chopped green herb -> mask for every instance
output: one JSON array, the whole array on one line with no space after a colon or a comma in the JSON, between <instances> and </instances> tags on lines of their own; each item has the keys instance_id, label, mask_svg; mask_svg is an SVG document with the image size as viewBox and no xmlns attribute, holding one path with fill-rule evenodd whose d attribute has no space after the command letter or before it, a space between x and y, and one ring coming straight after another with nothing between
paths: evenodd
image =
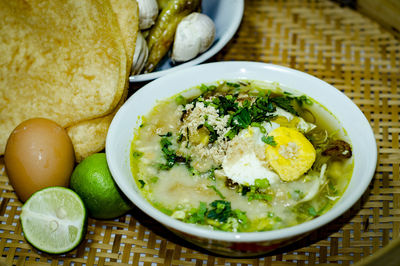
<instances>
[{"instance_id":1,"label":"chopped green herb","mask_svg":"<svg viewBox=\"0 0 400 266\"><path fill-rule=\"evenodd\" d=\"M238 209L234 209L233 212L235 215L239 220L239 222L246 224L248 219L245 212L241 211Z\"/></svg>"},{"instance_id":2,"label":"chopped green herb","mask_svg":"<svg viewBox=\"0 0 400 266\"><path fill-rule=\"evenodd\" d=\"M193 168L195 167L191 166L191 160L190 158L186 160L185 164L189 172L192 176L197 175L200 173L195 169Z\"/></svg>"},{"instance_id":3,"label":"chopped green herb","mask_svg":"<svg viewBox=\"0 0 400 266\"><path fill-rule=\"evenodd\" d=\"M164 164L158 164L158 168L161 170L168 170L172 168L175 164L176 163L185 163L186 165L190 164L190 158L186 158L176 155L175 150L174 150L169 147L173 144L172 143L168 138L172 136L172 132L168 132L167 134L163 135L163 136L160 141L161 149L162 153L163 151L163 156L166 161Z\"/></svg>"},{"instance_id":4,"label":"chopped green herb","mask_svg":"<svg viewBox=\"0 0 400 266\"><path fill-rule=\"evenodd\" d=\"M268 179L256 179L255 181L255 185L247 186L240 186L239 189L238 193L241 193L241 195L246 196L248 200L248 201L259 200L269 201L272 200L272 196L269 194L267 194L267 189L270 185Z\"/></svg>"},{"instance_id":5,"label":"chopped green herb","mask_svg":"<svg viewBox=\"0 0 400 266\"><path fill-rule=\"evenodd\" d=\"M312 206L308 208L308 213L312 216L317 216L317 212L314 207L313 208Z\"/></svg>"},{"instance_id":6,"label":"chopped green herb","mask_svg":"<svg viewBox=\"0 0 400 266\"><path fill-rule=\"evenodd\" d=\"M247 108L251 106L251 102L247 99L242 103L242 107L245 108Z\"/></svg>"},{"instance_id":7,"label":"chopped green herb","mask_svg":"<svg viewBox=\"0 0 400 266\"><path fill-rule=\"evenodd\" d=\"M157 176L153 176L150 180L151 183L156 183L157 182L159 178Z\"/></svg>"},{"instance_id":8,"label":"chopped green herb","mask_svg":"<svg viewBox=\"0 0 400 266\"><path fill-rule=\"evenodd\" d=\"M240 87L240 84L236 83L228 82L226 82L226 85L231 87L238 88Z\"/></svg>"},{"instance_id":9,"label":"chopped green herb","mask_svg":"<svg viewBox=\"0 0 400 266\"><path fill-rule=\"evenodd\" d=\"M276 146L277 145L276 141L275 141L273 136L262 136L261 140L265 143L272 146Z\"/></svg>"},{"instance_id":10,"label":"chopped green herb","mask_svg":"<svg viewBox=\"0 0 400 266\"><path fill-rule=\"evenodd\" d=\"M265 134L266 133L266 129L258 122L252 122L251 125L253 127L255 127L259 128L261 133Z\"/></svg>"},{"instance_id":11,"label":"chopped green herb","mask_svg":"<svg viewBox=\"0 0 400 266\"><path fill-rule=\"evenodd\" d=\"M237 132L235 130L231 129L225 134L225 138L226 137L231 140L236 136Z\"/></svg>"},{"instance_id":12,"label":"chopped green herb","mask_svg":"<svg viewBox=\"0 0 400 266\"><path fill-rule=\"evenodd\" d=\"M211 185L207 187L210 188L214 190L218 195L221 199L225 199L225 195L224 197L223 194L217 189L215 185Z\"/></svg>"},{"instance_id":13,"label":"chopped green herb","mask_svg":"<svg viewBox=\"0 0 400 266\"><path fill-rule=\"evenodd\" d=\"M310 105L314 104L313 103L306 95L300 95L302 96L294 97L294 98L297 102L299 106L303 106L303 104Z\"/></svg>"},{"instance_id":14,"label":"chopped green herb","mask_svg":"<svg viewBox=\"0 0 400 266\"><path fill-rule=\"evenodd\" d=\"M270 185L269 181L266 177L265 179L255 179L255 187L259 188L264 189L268 188Z\"/></svg>"},{"instance_id":15,"label":"chopped green herb","mask_svg":"<svg viewBox=\"0 0 400 266\"><path fill-rule=\"evenodd\" d=\"M209 125L207 121L204 124L204 125L207 129L209 132L209 143L212 143L216 141L218 137L217 133L211 125Z\"/></svg>"},{"instance_id":16,"label":"chopped green herb","mask_svg":"<svg viewBox=\"0 0 400 266\"><path fill-rule=\"evenodd\" d=\"M215 105L219 105L221 103L219 98L213 98L212 101Z\"/></svg>"},{"instance_id":17,"label":"chopped green herb","mask_svg":"<svg viewBox=\"0 0 400 266\"><path fill-rule=\"evenodd\" d=\"M199 207L198 209L192 209L189 214L190 215L187 221L187 222L191 223L195 223L204 224L205 219L205 215L207 211L207 206L205 202L200 202Z\"/></svg>"},{"instance_id":18,"label":"chopped green herb","mask_svg":"<svg viewBox=\"0 0 400 266\"><path fill-rule=\"evenodd\" d=\"M247 108L242 108L234 115L231 124L231 126L236 127L243 129L247 128L250 124L251 123L251 119L250 114Z\"/></svg>"},{"instance_id":19,"label":"chopped green herb","mask_svg":"<svg viewBox=\"0 0 400 266\"><path fill-rule=\"evenodd\" d=\"M236 112L238 109L238 103L236 102L237 96L229 95L225 95L227 96L218 96L217 98L218 100L218 111L220 116L223 116L228 114L231 112ZM215 104L217 104L216 102L217 100L213 100Z\"/></svg>"},{"instance_id":20,"label":"chopped green herb","mask_svg":"<svg viewBox=\"0 0 400 266\"><path fill-rule=\"evenodd\" d=\"M253 193L251 192L246 195L248 195L248 199L249 201L258 200L270 201L272 200L272 196L268 194L257 193Z\"/></svg>"},{"instance_id":21,"label":"chopped green herb","mask_svg":"<svg viewBox=\"0 0 400 266\"><path fill-rule=\"evenodd\" d=\"M178 95L175 99L176 104L181 105L185 105L187 100L186 99L186 98L181 95Z\"/></svg>"},{"instance_id":22,"label":"chopped green herb","mask_svg":"<svg viewBox=\"0 0 400 266\"><path fill-rule=\"evenodd\" d=\"M216 179L215 176L215 170L220 169L222 168L220 167L213 167L207 172L208 174L208 178L214 181Z\"/></svg>"},{"instance_id":23,"label":"chopped green herb","mask_svg":"<svg viewBox=\"0 0 400 266\"><path fill-rule=\"evenodd\" d=\"M218 88L214 85L210 85L208 86L204 84L201 84L199 88L200 88L201 93L204 94L210 91L212 91Z\"/></svg>"},{"instance_id":24,"label":"chopped green herb","mask_svg":"<svg viewBox=\"0 0 400 266\"><path fill-rule=\"evenodd\" d=\"M295 115L298 115L297 111L294 108L291 102L292 102L292 99L289 97L282 96L278 96L276 97L270 98L270 101L274 103L279 107Z\"/></svg>"},{"instance_id":25,"label":"chopped green herb","mask_svg":"<svg viewBox=\"0 0 400 266\"><path fill-rule=\"evenodd\" d=\"M183 135L182 133L178 136L177 141L177 142L181 142L182 141L184 136Z\"/></svg>"},{"instance_id":26,"label":"chopped green herb","mask_svg":"<svg viewBox=\"0 0 400 266\"><path fill-rule=\"evenodd\" d=\"M267 217L272 219L276 222L280 222L283 220L278 216L277 216L272 212L268 212Z\"/></svg>"},{"instance_id":27,"label":"chopped green herb","mask_svg":"<svg viewBox=\"0 0 400 266\"><path fill-rule=\"evenodd\" d=\"M158 136L163 137L171 137L172 136L172 132L168 132L165 134L161 134Z\"/></svg>"},{"instance_id":28,"label":"chopped green herb","mask_svg":"<svg viewBox=\"0 0 400 266\"><path fill-rule=\"evenodd\" d=\"M337 195L338 193L338 192L335 186L331 181L331 179L328 183L329 192L333 194L331 195Z\"/></svg>"},{"instance_id":29,"label":"chopped green herb","mask_svg":"<svg viewBox=\"0 0 400 266\"><path fill-rule=\"evenodd\" d=\"M215 200L209 205L213 208L208 212L207 217L207 218L216 220L223 223L227 221L229 216L231 215L231 203L227 201L221 200Z\"/></svg>"},{"instance_id":30,"label":"chopped green herb","mask_svg":"<svg viewBox=\"0 0 400 266\"><path fill-rule=\"evenodd\" d=\"M205 84L201 84L200 89L201 92L204 93L208 91L208 88Z\"/></svg>"},{"instance_id":31,"label":"chopped green herb","mask_svg":"<svg viewBox=\"0 0 400 266\"><path fill-rule=\"evenodd\" d=\"M294 190L295 194L297 197L297 198L302 199L305 197L304 191L303 193L301 190Z\"/></svg>"},{"instance_id":32,"label":"chopped green herb","mask_svg":"<svg viewBox=\"0 0 400 266\"><path fill-rule=\"evenodd\" d=\"M242 196L246 196L247 193L251 191L250 187L248 186L239 186L238 189L238 194L239 192Z\"/></svg>"},{"instance_id":33,"label":"chopped green herb","mask_svg":"<svg viewBox=\"0 0 400 266\"><path fill-rule=\"evenodd\" d=\"M143 152L137 151L133 151L132 154L133 158L137 159L141 157L142 155L143 157Z\"/></svg>"},{"instance_id":34,"label":"chopped green herb","mask_svg":"<svg viewBox=\"0 0 400 266\"><path fill-rule=\"evenodd\" d=\"M137 181L141 184L140 185L141 190L145 185L146 184L145 181L144 181L140 179Z\"/></svg>"}]
</instances>

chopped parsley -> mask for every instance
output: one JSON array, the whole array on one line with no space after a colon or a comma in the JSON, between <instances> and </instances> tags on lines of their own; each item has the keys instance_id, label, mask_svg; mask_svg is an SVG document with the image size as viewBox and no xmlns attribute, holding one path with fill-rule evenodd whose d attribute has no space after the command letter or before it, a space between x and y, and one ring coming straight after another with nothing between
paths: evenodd
<instances>
[{"instance_id":1,"label":"chopped parsley","mask_svg":"<svg viewBox=\"0 0 400 266\"><path fill-rule=\"evenodd\" d=\"M261 133L265 134L266 133L266 129L258 122L252 122L250 125L253 127L257 127L259 128Z\"/></svg>"},{"instance_id":2,"label":"chopped parsley","mask_svg":"<svg viewBox=\"0 0 400 266\"><path fill-rule=\"evenodd\" d=\"M211 208L208 212L207 214L207 218L208 218L219 221L220 222L226 222L228 218L232 215L231 203L227 201L221 200L215 200L210 204Z\"/></svg>"},{"instance_id":3,"label":"chopped parsley","mask_svg":"<svg viewBox=\"0 0 400 266\"><path fill-rule=\"evenodd\" d=\"M204 224L207 210L207 206L205 202L200 202L199 207L198 209L193 208L193 209L189 211L189 218L186 219L185 222L199 224Z\"/></svg>"},{"instance_id":4,"label":"chopped parsley","mask_svg":"<svg viewBox=\"0 0 400 266\"><path fill-rule=\"evenodd\" d=\"M271 201L272 199L272 195L270 194L269 193L268 189L270 186L268 179L264 178L266 179L255 179L255 183L254 185L246 186L243 185L238 188L237 192L241 194L242 196L246 196L249 202L250 201L256 200L267 201Z\"/></svg>"},{"instance_id":5,"label":"chopped parsley","mask_svg":"<svg viewBox=\"0 0 400 266\"><path fill-rule=\"evenodd\" d=\"M137 159L143 156L143 152L137 151L133 151L132 154L133 158Z\"/></svg>"},{"instance_id":6,"label":"chopped parsley","mask_svg":"<svg viewBox=\"0 0 400 266\"><path fill-rule=\"evenodd\" d=\"M318 214L314 207L313 208L312 206L308 208L308 213L312 216L317 216Z\"/></svg>"},{"instance_id":7,"label":"chopped parsley","mask_svg":"<svg viewBox=\"0 0 400 266\"><path fill-rule=\"evenodd\" d=\"M297 199L303 199L305 196L304 192L300 190L294 190L295 195Z\"/></svg>"},{"instance_id":8,"label":"chopped parsley","mask_svg":"<svg viewBox=\"0 0 400 266\"><path fill-rule=\"evenodd\" d=\"M214 190L221 199L225 199L225 195L224 197L223 194L217 189L215 185L211 185L207 187L210 188Z\"/></svg>"},{"instance_id":9,"label":"chopped parsley","mask_svg":"<svg viewBox=\"0 0 400 266\"><path fill-rule=\"evenodd\" d=\"M150 180L151 183L158 183L156 182L160 179L156 176L153 176Z\"/></svg>"},{"instance_id":10,"label":"chopped parsley","mask_svg":"<svg viewBox=\"0 0 400 266\"><path fill-rule=\"evenodd\" d=\"M261 123L265 121L267 122L271 120L270 119L274 117L271 113L275 112L276 108L270 100L267 94L264 96L259 96L256 100L251 106L250 109L250 113L252 118L252 122L257 122Z\"/></svg>"},{"instance_id":11,"label":"chopped parsley","mask_svg":"<svg viewBox=\"0 0 400 266\"><path fill-rule=\"evenodd\" d=\"M229 94L225 96L219 96L216 98L215 98L212 100L214 104L216 104L218 108L217 108L220 116L229 115L227 114L233 113L237 111L239 107L238 103L236 102L237 96L238 95L233 95Z\"/></svg>"},{"instance_id":12,"label":"chopped parsley","mask_svg":"<svg viewBox=\"0 0 400 266\"><path fill-rule=\"evenodd\" d=\"M230 87L239 88L240 86L241 85L237 83L227 82L226 81L226 85Z\"/></svg>"},{"instance_id":13,"label":"chopped parsley","mask_svg":"<svg viewBox=\"0 0 400 266\"><path fill-rule=\"evenodd\" d=\"M265 189L271 186L270 185L270 184L268 179L266 178L262 179L255 179L255 183L254 185L256 188Z\"/></svg>"},{"instance_id":14,"label":"chopped parsley","mask_svg":"<svg viewBox=\"0 0 400 266\"><path fill-rule=\"evenodd\" d=\"M217 132L214 129L210 124L209 125L207 121L204 123L204 127L209 131L209 138L208 142L211 143L215 142L217 140L218 136Z\"/></svg>"},{"instance_id":15,"label":"chopped parsley","mask_svg":"<svg viewBox=\"0 0 400 266\"><path fill-rule=\"evenodd\" d=\"M275 141L273 136L264 136L260 139L265 143L269 145L274 146L278 145L277 144L276 141Z\"/></svg>"},{"instance_id":16,"label":"chopped parsley","mask_svg":"<svg viewBox=\"0 0 400 266\"><path fill-rule=\"evenodd\" d=\"M141 184L140 185L141 190L145 185L146 184L145 181L144 181L140 179L137 181Z\"/></svg>"},{"instance_id":17,"label":"chopped parsley","mask_svg":"<svg viewBox=\"0 0 400 266\"><path fill-rule=\"evenodd\" d=\"M338 195L338 192L335 186L332 182L332 180L329 180L328 184L329 192L330 194L335 196Z\"/></svg>"},{"instance_id":18,"label":"chopped parsley","mask_svg":"<svg viewBox=\"0 0 400 266\"><path fill-rule=\"evenodd\" d=\"M293 114L298 116L298 114L296 110L294 108L292 104L292 99L291 97L283 96L279 96L271 98L270 97L270 101L274 103L279 107Z\"/></svg>"},{"instance_id":19,"label":"chopped parsley","mask_svg":"<svg viewBox=\"0 0 400 266\"><path fill-rule=\"evenodd\" d=\"M187 214L183 220L185 222L198 224L205 225L210 225L217 229L225 231L245 231L245 229L248 224L248 219L245 212L238 209L232 209L230 201L220 200L215 200L209 204L209 208L205 202L200 202L199 207L197 208L192 208Z\"/></svg>"},{"instance_id":20,"label":"chopped parsley","mask_svg":"<svg viewBox=\"0 0 400 266\"><path fill-rule=\"evenodd\" d=\"M210 85L208 86L204 84L201 84L200 88L200 92L201 90L202 94L205 94L206 93L214 90L218 88L214 85Z\"/></svg>"},{"instance_id":21,"label":"chopped parsley","mask_svg":"<svg viewBox=\"0 0 400 266\"><path fill-rule=\"evenodd\" d=\"M265 129L260 124L264 122L269 122L276 116L272 113L275 113L277 106L293 114L298 115L293 105L293 101L304 103L310 103L306 96L295 97L285 94L281 96L271 96L271 92L267 92L269 93L261 94L255 98L244 99L238 100L239 94L234 93L223 95L219 95L210 99L204 98L201 96L193 100L192 104L201 101L207 106L212 106L217 109L220 117L227 115L231 116L230 117L226 126L231 128L225 135L228 139L233 139L241 130L251 126L259 127L261 132L265 134ZM205 125L210 132L211 139L210 144L214 140L218 138L215 134L213 129L209 126ZM226 85L235 88L239 88L241 84L227 82ZM203 95L210 90L207 86L203 85L199 88L204 92Z\"/></svg>"},{"instance_id":22,"label":"chopped parsley","mask_svg":"<svg viewBox=\"0 0 400 266\"><path fill-rule=\"evenodd\" d=\"M231 125L239 129L243 129L247 128L250 124L251 122L251 118L249 110L246 108L239 108L239 109L232 117Z\"/></svg>"},{"instance_id":23,"label":"chopped parsley","mask_svg":"<svg viewBox=\"0 0 400 266\"><path fill-rule=\"evenodd\" d=\"M268 194L259 193L255 192L249 192L248 194L247 192L248 201L259 200L267 201L271 201L272 200L272 196Z\"/></svg>"},{"instance_id":24,"label":"chopped parsley","mask_svg":"<svg viewBox=\"0 0 400 266\"><path fill-rule=\"evenodd\" d=\"M314 104L313 103L306 95L300 95L302 96L295 97L295 99L299 105L299 106L303 106L303 104L310 105Z\"/></svg>"},{"instance_id":25,"label":"chopped parsley","mask_svg":"<svg viewBox=\"0 0 400 266\"><path fill-rule=\"evenodd\" d=\"M175 98L175 102L179 105L185 105L187 101L186 98L181 95L179 95Z\"/></svg>"},{"instance_id":26,"label":"chopped parsley","mask_svg":"<svg viewBox=\"0 0 400 266\"><path fill-rule=\"evenodd\" d=\"M178 156L175 151L170 147L172 143L169 138L172 137L172 133L168 132L167 134L161 135L160 136L162 137L160 141L161 149L164 158L166 162L158 164L159 171L160 170L168 170L172 168L176 163L184 163L188 166L190 167L190 158L185 158L181 156Z\"/></svg>"},{"instance_id":27,"label":"chopped parsley","mask_svg":"<svg viewBox=\"0 0 400 266\"><path fill-rule=\"evenodd\" d=\"M172 132L168 132L165 134L161 134L158 136L163 137L171 137L172 136Z\"/></svg>"}]
</instances>

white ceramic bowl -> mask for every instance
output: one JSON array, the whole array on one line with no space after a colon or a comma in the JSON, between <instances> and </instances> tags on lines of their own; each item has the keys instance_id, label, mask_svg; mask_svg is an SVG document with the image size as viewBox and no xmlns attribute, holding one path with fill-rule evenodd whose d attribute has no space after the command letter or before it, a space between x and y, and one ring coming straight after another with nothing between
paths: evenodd
<instances>
[{"instance_id":1,"label":"white ceramic bowl","mask_svg":"<svg viewBox=\"0 0 400 266\"><path fill-rule=\"evenodd\" d=\"M130 82L139 82L151 80L173 72L199 64L213 56L224 47L233 36L239 27L243 15L244 7L244 0L202 0L202 12L210 17L214 22L216 29L215 39L211 47L205 52L191 60L177 65L174 65L168 56L165 56L154 71L149 73L131 76L129 77Z\"/></svg>"},{"instance_id":2,"label":"white ceramic bowl","mask_svg":"<svg viewBox=\"0 0 400 266\"><path fill-rule=\"evenodd\" d=\"M308 74L284 67L269 64L250 62L221 62L200 65L167 75L149 83L132 95L116 114L109 129L106 142L107 163L116 182L125 195L139 208L153 218L184 238L202 247L217 253L232 256L255 255L268 252L293 242L320 227L325 225L341 215L347 210L361 197L373 177L377 160L377 152L375 139L369 123L361 111L350 99L337 89L325 82ZM221 80L231 80L241 79L279 82L283 86L297 90L311 97L324 106L338 119L350 138L353 150L354 168L353 175L345 193L332 209L323 215L305 223L283 229L263 232L241 233L214 231L205 229L192 224L187 224L172 218L159 211L143 198L135 184L130 168L129 157L130 147L134 132L140 124L139 117L148 113L159 99L163 99L200 84Z\"/></svg>"}]
</instances>

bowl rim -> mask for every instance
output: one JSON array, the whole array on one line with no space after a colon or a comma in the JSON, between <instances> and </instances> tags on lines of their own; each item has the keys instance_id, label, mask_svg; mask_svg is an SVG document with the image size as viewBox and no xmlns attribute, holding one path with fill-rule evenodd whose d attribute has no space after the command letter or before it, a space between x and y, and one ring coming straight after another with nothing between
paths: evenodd
<instances>
[{"instance_id":1,"label":"bowl rim","mask_svg":"<svg viewBox=\"0 0 400 266\"><path fill-rule=\"evenodd\" d=\"M177 231L194 236L215 240L233 242L247 242L270 241L290 238L310 232L319 228L327 224L340 216L346 211L350 209L360 198L364 194L372 179L376 168L377 158L377 149L375 137L371 127L368 121L356 104L342 92L324 81L304 72L282 66L260 62L238 61L226 61L203 64L194 66L166 75L147 84L134 93L120 109L115 116L111 124L107 135L106 144L106 155L110 170L117 184L124 193L136 206L152 218L164 225ZM229 232L217 231L192 224L185 223L175 219L161 212L154 207L145 199L137 193L128 195L121 183L117 175L116 166L110 153L113 139L118 137L117 130L114 126L126 110L128 105L143 94L150 93L151 89L160 85L164 86L169 82L182 76L189 75L193 72L197 74L201 71L210 71L213 69L230 69L228 67L240 69L246 76L246 69L254 68L263 71L278 71L290 74L296 78L306 79L317 82L331 93L337 94L346 105L349 105L359 118L358 125L362 122L363 130L363 135L370 150L368 157L370 163L367 167L363 183L357 185L356 191L352 192L351 199L342 203L342 208L331 209L326 213L314 219L294 226L276 230L257 232ZM182 90L189 89L190 85ZM178 93L173 92L171 96ZM335 111L331 113L335 116Z\"/></svg>"},{"instance_id":2,"label":"bowl rim","mask_svg":"<svg viewBox=\"0 0 400 266\"><path fill-rule=\"evenodd\" d=\"M129 75L129 82L140 82L153 80L157 78L161 77L167 74L175 72L192 66L197 65L205 61L213 56L217 53L231 40L233 36L236 32L240 25L243 16L244 10L244 0L228 0L234 2L233 4L236 8L234 13L229 16L232 17L232 21L229 25L227 31L223 32L220 39L216 42L207 50L193 59L170 68L162 70L144 74L134 75Z\"/></svg>"}]
</instances>

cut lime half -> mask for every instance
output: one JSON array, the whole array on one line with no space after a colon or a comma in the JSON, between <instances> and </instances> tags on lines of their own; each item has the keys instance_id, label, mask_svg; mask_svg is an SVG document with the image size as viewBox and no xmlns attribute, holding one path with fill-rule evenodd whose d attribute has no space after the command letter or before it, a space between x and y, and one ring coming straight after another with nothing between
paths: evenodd
<instances>
[{"instance_id":1,"label":"cut lime half","mask_svg":"<svg viewBox=\"0 0 400 266\"><path fill-rule=\"evenodd\" d=\"M23 206L20 218L24 235L27 241L33 246L39 250L49 253L58 254L67 252L75 248L81 241L85 233L86 219L86 210L84 204L78 195L73 191L67 188L61 187L47 187L33 194Z\"/></svg>"}]
</instances>

